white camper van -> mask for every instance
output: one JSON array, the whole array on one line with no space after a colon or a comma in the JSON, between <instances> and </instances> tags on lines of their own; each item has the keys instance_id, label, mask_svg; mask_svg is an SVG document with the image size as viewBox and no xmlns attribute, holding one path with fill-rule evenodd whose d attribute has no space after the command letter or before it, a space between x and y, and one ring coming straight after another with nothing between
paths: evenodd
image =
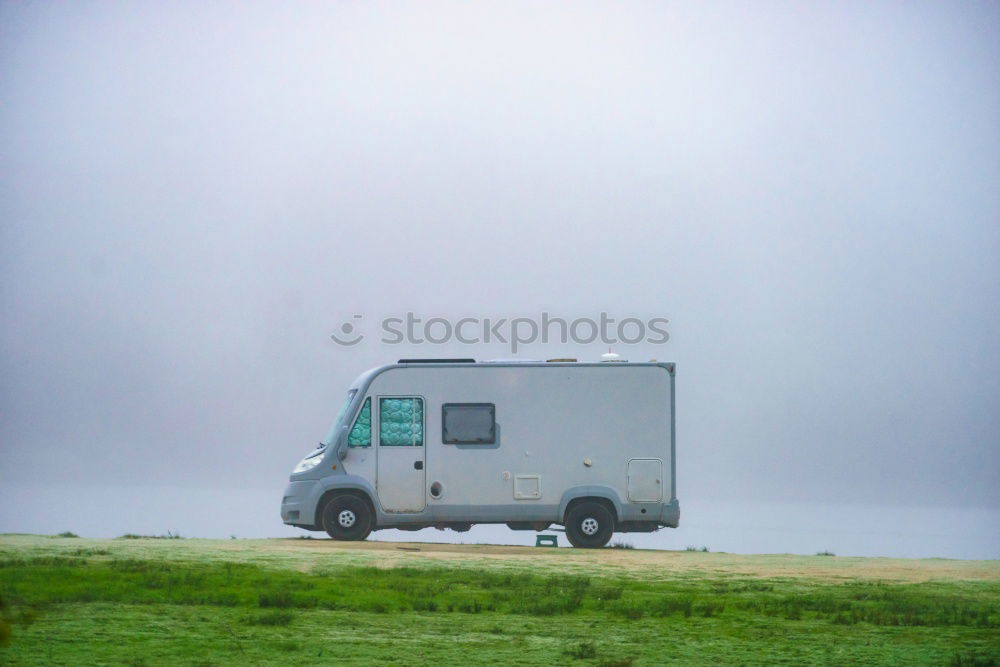
<instances>
[{"instance_id":1,"label":"white camper van","mask_svg":"<svg viewBox=\"0 0 1000 667\"><path fill-rule=\"evenodd\" d=\"M353 383L328 436L294 468L282 500L281 517L286 524L310 530L323 530L337 540L363 540L374 530L389 528L416 530L430 526L464 531L477 523L502 523L515 530L544 530L552 524L561 524L574 547L604 547L614 532L649 532L679 524L675 481L674 363L481 362L458 360L407 360L366 371Z\"/></svg>"}]
</instances>

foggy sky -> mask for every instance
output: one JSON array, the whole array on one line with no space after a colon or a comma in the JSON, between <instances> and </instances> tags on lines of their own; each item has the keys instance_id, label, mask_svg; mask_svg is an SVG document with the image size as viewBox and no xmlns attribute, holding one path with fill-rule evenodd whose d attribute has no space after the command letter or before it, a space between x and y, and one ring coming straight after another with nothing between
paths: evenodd
<instances>
[{"instance_id":1,"label":"foggy sky","mask_svg":"<svg viewBox=\"0 0 1000 667\"><path fill-rule=\"evenodd\" d=\"M413 356L510 357L504 346L388 346L370 338L353 349L338 348L328 336L356 313L371 327L385 315L468 316L669 317L670 342L619 347L623 357L677 362L679 500L862 502L893 505L1000 506L1000 190L1000 9L994 3L329 3L3 3L0 15L0 483L149 485L274 489L273 524L289 469L324 435L352 379L369 367ZM604 346L529 345L517 356L599 358ZM0 520L12 525L16 509L5 503Z\"/></svg>"}]
</instances>

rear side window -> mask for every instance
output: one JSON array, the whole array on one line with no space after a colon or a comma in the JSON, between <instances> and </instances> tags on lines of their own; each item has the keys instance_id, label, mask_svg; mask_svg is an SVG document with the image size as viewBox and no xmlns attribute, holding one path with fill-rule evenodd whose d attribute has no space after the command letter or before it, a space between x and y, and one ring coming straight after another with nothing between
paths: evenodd
<instances>
[{"instance_id":1,"label":"rear side window","mask_svg":"<svg viewBox=\"0 0 1000 667\"><path fill-rule=\"evenodd\" d=\"M365 399L366 400L349 434L348 443L349 447L371 447L371 397Z\"/></svg>"},{"instance_id":2,"label":"rear side window","mask_svg":"<svg viewBox=\"0 0 1000 667\"><path fill-rule=\"evenodd\" d=\"M495 413L495 405L491 403L447 403L442 406L442 442L448 444L494 444L496 440Z\"/></svg>"},{"instance_id":3,"label":"rear side window","mask_svg":"<svg viewBox=\"0 0 1000 667\"><path fill-rule=\"evenodd\" d=\"M379 409L379 438L381 446L423 446L423 399L415 397L404 398L380 398Z\"/></svg>"}]
</instances>

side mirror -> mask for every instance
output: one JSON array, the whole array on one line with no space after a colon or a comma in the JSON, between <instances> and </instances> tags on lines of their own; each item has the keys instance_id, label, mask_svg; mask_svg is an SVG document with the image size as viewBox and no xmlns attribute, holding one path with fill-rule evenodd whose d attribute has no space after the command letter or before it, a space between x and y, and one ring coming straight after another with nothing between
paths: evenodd
<instances>
[{"instance_id":1,"label":"side mirror","mask_svg":"<svg viewBox=\"0 0 1000 667\"><path fill-rule=\"evenodd\" d=\"M339 460L344 460L347 454L347 450L346 446L348 438L349 426L343 425L341 431L337 439L336 454Z\"/></svg>"}]
</instances>

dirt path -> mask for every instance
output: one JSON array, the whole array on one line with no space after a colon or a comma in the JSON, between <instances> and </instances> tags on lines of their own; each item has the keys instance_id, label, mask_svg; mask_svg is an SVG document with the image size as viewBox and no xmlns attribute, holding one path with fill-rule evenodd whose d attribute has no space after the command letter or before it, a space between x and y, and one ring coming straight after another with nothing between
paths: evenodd
<instances>
[{"instance_id":1,"label":"dirt path","mask_svg":"<svg viewBox=\"0 0 1000 667\"><path fill-rule=\"evenodd\" d=\"M555 571L592 576L611 575L653 580L689 576L783 578L801 578L817 580L871 580L912 582L969 580L1000 581L1000 562L935 559L905 559L783 555L746 555L676 551L612 549L588 550L515 546L376 542L336 542L326 539L255 539L218 540L196 539L106 539L60 538L32 535L0 535L0 557L28 557L48 555L78 555L91 557L245 561L306 571L341 565L360 565L380 567L416 566L481 567L503 569Z\"/></svg>"},{"instance_id":2,"label":"dirt path","mask_svg":"<svg viewBox=\"0 0 1000 667\"><path fill-rule=\"evenodd\" d=\"M303 554L320 554L361 552L374 555L383 566L415 564L421 561L475 561L535 567L557 568L571 566L573 570L587 569L599 572L603 570L643 578L660 578L685 574L751 577L803 577L813 579L864 579L921 582L935 580L1000 580L1000 561L968 561L944 559L906 559L781 555L747 555L677 551L619 549L579 550L567 548L554 549L517 546L374 542L344 543L327 540L292 540L271 540L269 546L272 550Z\"/></svg>"}]
</instances>

